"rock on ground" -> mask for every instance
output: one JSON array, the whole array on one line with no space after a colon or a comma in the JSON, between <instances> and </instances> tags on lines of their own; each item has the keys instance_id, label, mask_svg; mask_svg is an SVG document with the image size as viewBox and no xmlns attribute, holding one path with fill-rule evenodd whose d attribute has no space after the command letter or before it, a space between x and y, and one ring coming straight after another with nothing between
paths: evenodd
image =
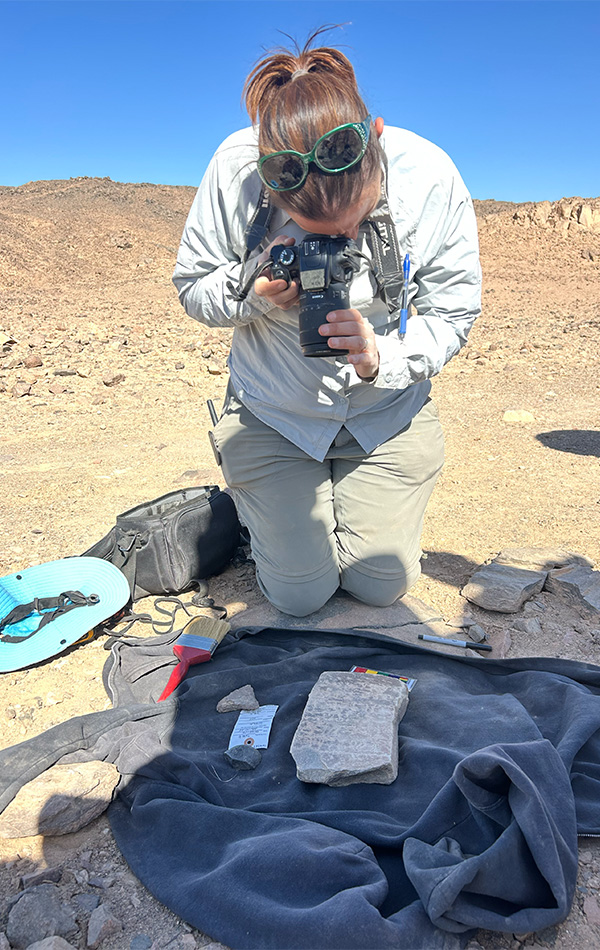
<instances>
[{"instance_id":1,"label":"rock on ground","mask_svg":"<svg viewBox=\"0 0 600 950\"><path fill-rule=\"evenodd\" d=\"M0 837L8 838L25 837L41 834L48 835L60 835L74 832L85 826L105 811L109 804L120 776L115 766L109 763L93 761L66 765L55 765L21 788L0 816Z\"/></svg>"},{"instance_id":2,"label":"rock on ground","mask_svg":"<svg viewBox=\"0 0 600 950\"><path fill-rule=\"evenodd\" d=\"M462 590L462 594L471 602L486 610L507 613L517 612L530 597L541 591L547 576L546 572L528 570L494 563L479 568Z\"/></svg>"},{"instance_id":3,"label":"rock on ground","mask_svg":"<svg viewBox=\"0 0 600 950\"><path fill-rule=\"evenodd\" d=\"M13 950L22 950L31 944L52 936L66 936L75 933L78 929L73 910L61 902L59 889L53 884L48 883L31 888L23 893L12 907L8 916L6 934Z\"/></svg>"}]
</instances>

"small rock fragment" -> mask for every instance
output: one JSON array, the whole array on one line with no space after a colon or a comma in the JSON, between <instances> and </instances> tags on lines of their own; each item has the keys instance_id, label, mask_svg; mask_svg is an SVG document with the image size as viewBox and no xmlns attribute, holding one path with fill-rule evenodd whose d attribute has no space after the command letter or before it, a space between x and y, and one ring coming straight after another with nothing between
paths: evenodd
<instances>
[{"instance_id":1,"label":"small rock fragment","mask_svg":"<svg viewBox=\"0 0 600 950\"><path fill-rule=\"evenodd\" d=\"M533 414L526 410L508 410L504 412L503 421L507 423L527 423L534 422L535 418Z\"/></svg>"},{"instance_id":2,"label":"small rock fragment","mask_svg":"<svg viewBox=\"0 0 600 950\"><path fill-rule=\"evenodd\" d=\"M103 384L107 387L111 387L115 386L125 380L125 375L121 373L114 373L108 372L103 377Z\"/></svg>"},{"instance_id":3,"label":"small rock fragment","mask_svg":"<svg viewBox=\"0 0 600 950\"><path fill-rule=\"evenodd\" d=\"M475 623L470 625L467 629L467 633L470 639L476 642L482 642L487 639L487 635L484 629L480 625Z\"/></svg>"},{"instance_id":4,"label":"small rock fragment","mask_svg":"<svg viewBox=\"0 0 600 950\"><path fill-rule=\"evenodd\" d=\"M136 934L131 939L129 946L129 950L150 950L153 942L151 937L146 934Z\"/></svg>"},{"instance_id":5,"label":"small rock fragment","mask_svg":"<svg viewBox=\"0 0 600 950\"><path fill-rule=\"evenodd\" d=\"M446 625L452 628L459 629L465 629L476 624L476 620L469 614L465 612L453 616L445 621Z\"/></svg>"},{"instance_id":6,"label":"small rock fragment","mask_svg":"<svg viewBox=\"0 0 600 950\"><path fill-rule=\"evenodd\" d=\"M248 684L229 693L219 701L216 708L217 712L223 712L240 711L244 710L249 711L254 710L259 708L259 704L254 693L252 686Z\"/></svg>"},{"instance_id":7,"label":"small rock fragment","mask_svg":"<svg viewBox=\"0 0 600 950\"><path fill-rule=\"evenodd\" d=\"M18 380L14 386L13 386L11 391L14 397L19 398L31 394L32 384L22 380Z\"/></svg>"},{"instance_id":8,"label":"small rock fragment","mask_svg":"<svg viewBox=\"0 0 600 950\"><path fill-rule=\"evenodd\" d=\"M90 913L100 904L100 897L95 894L84 892L74 896L73 900L80 912Z\"/></svg>"},{"instance_id":9,"label":"small rock fragment","mask_svg":"<svg viewBox=\"0 0 600 950\"><path fill-rule=\"evenodd\" d=\"M105 904L101 904L93 910L88 924L87 939L87 946L93 950L99 946L108 936L122 931L122 923Z\"/></svg>"},{"instance_id":10,"label":"small rock fragment","mask_svg":"<svg viewBox=\"0 0 600 950\"><path fill-rule=\"evenodd\" d=\"M301 720L293 739L290 750L297 767L297 776L301 781L326 784L335 787L358 783L390 784L398 775L398 724L407 709L409 698L407 687L401 680L364 674L329 671L323 673L311 691Z\"/></svg>"},{"instance_id":11,"label":"small rock fragment","mask_svg":"<svg viewBox=\"0 0 600 950\"><path fill-rule=\"evenodd\" d=\"M516 619L513 623L514 629L532 635L538 635L543 634L543 628L538 618L533 617L531 618L522 618Z\"/></svg>"},{"instance_id":12,"label":"small rock fragment","mask_svg":"<svg viewBox=\"0 0 600 950\"><path fill-rule=\"evenodd\" d=\"M472 602L484 609L507 613L518 611L527 599L541 591L547 576L546 572L525 570L495 563L480 567L461 591L462 595Z\"/></svg>"},{"instance_id":13,"label":"small rock fragment","mask_svg":"<svg viewBox=\"0 0 600 950\"><path fill-rule=\"evenodd\" d=\"M26 950L76 950L76 948L70 943L66 941L63 937L55 935L36 942L28 946ZM2 950L1 943L0 945L0 950Z\"/></svg>"},{"instance_id":14,"label":"small rock fragment","mask_svg":"<svg viewBox=\"0 0 600 950\"><path fill-rule=\"evenodd\" d=\"M583 905L583 911L590 923L598 925L600 922L600 907L596 898L590 895L589 895L584 898Z\"/></svg>"},{"instance_id":15,"label":"small rock fragment","mask_svg":"<svg viewBox=\"0 0 600 950\"><path fill-rule=\"evenodd\" d=\"M38 355L32 354L24 358L23 365L27 368L31 368L42 367L43 363L42 359Z\"/></svg>"},{"instance_id":16,"label":"small rock fragment","mask_svg":"<svg viewBox=\"0 0 600 950\"><path fill-rule=\"evenodd\" d=\"M242 744L233 747L225 751L224 755L229 764L234 768L240 770L250 770L255 768L260 764L262 757L261 751L249 745Z\"/></svg>"},{"instance_id":17,"label":"small rock fragment","mask_svg":"<svg viewBox=\"0 0 600 950\"><path fill-rule=\"evenodd\" d=\"M41 884L47 882L58 883L62 875L63 871L62 866L54 866L38 870L22 875L20 879L20 884L23 889Z\"/></svg>"}]
</instances>

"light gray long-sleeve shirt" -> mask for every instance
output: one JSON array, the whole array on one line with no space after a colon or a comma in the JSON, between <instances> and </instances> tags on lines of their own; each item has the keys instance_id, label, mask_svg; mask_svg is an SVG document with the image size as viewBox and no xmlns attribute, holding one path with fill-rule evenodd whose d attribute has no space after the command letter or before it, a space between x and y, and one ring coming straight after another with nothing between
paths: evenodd
<instances>
[{"instance_id":1,"label":"light gray long-sleeve shirt","mask_svg":"<svg viewBox=\"0 0 600 950\"><path fill-rule=\"evenodd\" d=\"M251 273L260 250L282 233L300 242L306 233L281 209L276 209L266 238L244 267L245 229L257 206L261 185L255 166L258 155L256 130L246 128L228 137L215 153L201 183L186 222L173 279L187 314L209 326L235 327L229 361L232 384L240 401L260 419L320 461L343 425L368 453L404 428L425 403L431 388L429 380L461 349L480 310L481 282L476 221L471 198L454 164L440 148L409 131L387 126L380 140L388 159L387 185L389 208L396 228L401 255L410 254L411 268L409 295L412 310L404 340L389 325L392 319L377 293L377 285L366 260L350 285L350 303L375 327L381 363L375 381L363 382L344 357L303 358L298 337L298 306L285 311L251 291L243 303L233 300L226 283L237 285L242 275ZM370 259L364 225L357 239L358 248Z\"/></svg>"}]
</instances>

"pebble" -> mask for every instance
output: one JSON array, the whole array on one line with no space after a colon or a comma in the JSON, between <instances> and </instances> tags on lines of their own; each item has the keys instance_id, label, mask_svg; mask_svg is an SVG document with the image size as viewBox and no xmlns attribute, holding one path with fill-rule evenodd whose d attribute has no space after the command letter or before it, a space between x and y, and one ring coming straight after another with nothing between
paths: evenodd
<instances>
[{"instance_id":1,"label":"pebble","mask_svg":"<svg viewBox=\"0 0 600 950\"><path fill-rule=\"evenodd\" d=\"M504 412L503 421L509 423L527 423L534 422L535 418L533 414L526 410L508 410Z\"/></svg>"},{"instance_id":2,"label":"pebble","mask_svg":"<svg viewBox=\"0 0 600 950\"><path fill-rule=\"evenodd\" d=\"M225 760L234 768L240 770L250 770L255 768L260 764L262 756L260 750L248 745L241 744L233 747L224 752Z\"/></svg>"},{"instance_id":3,"label":"pebble","mask_svg":"<svg viewBox=\"0 0 600 950\"><path fill-rule=\"evenodd\" d=\"M75 950L72 944L66 941L63 937L57 936L50 936L31 944L27 948L27 950Z\"/></svg>"},{"instance_id":4,"label":"pebble","mask_svg":"<svg viewBox=\"0 0 600 950\"><path fill-rule=\"evenodd\" d=\"M38 870L22 875L20 879L20 884L23 889L47 882L57 883L62 877L63 869L61 865Z\"/></svg>"},{"instance_id":5,"label":"pebble","mask_svg":"<svg viewBox=\"0 0 600 950\"><path fill-rule=\"evenodd\" d=\"M73 902L80 911L91 913L100 903L100 899L98 895L90 893L84 892L74 896Z\"/></svg>"},{"instance_id":6,"label":"pebble","mask_svg":"<svg viewBox=\"0 0 600 950\"><path fill-rule=\"evenodd\" d=\"M115 916L107 905L101 904L93 910L88 924L87 939L87 946L94 950L109 936L119 932L123 929L121 921Z\"/></svg>"},{"instance_id":7,"label":"pebble","mask_svg":"<svg viewBox=\"0 0 600 950\"><path fill-rule=\"evenodd\" d=\"M596 898L590 895L589 895L584 898L583 905L583 911L590 923L598 925L600 922L600 907Z\"/></svg>"},{"instance_id":8,"label":"pebble","mask_svg":"<svg viewBox=\"0 0 600 950\"><path fill-rule=\"evenodd\" d=\"M487 636L486 632L483 627L476 623L468 626L467 631L468 637L472 640L476 642L482 642L486 640Z\"/></svg>"},{"instance_id":9,"label":"pebble","mask_svg":"<svg viewBox=\"0 0 600 950\"><path fill-rule=\"evenodd\" d=\"M146 934L137 934L132 937L129 946L131 950L150 950L153 942L151 938Z\"/></svg>"},{"instance_id":10,"label":"pebble","mask_svg":"<svg viewBox=\"0 0 600 950\"><path fill-rule=\"evenodd\" d=\"M125 379L125 375L121 373L112 373L108 372L103 377L103 384L107 387L112 387L124 381Z\"/></svg>"},{"instance_id":11,"label":"pebble","mask_svg":"<svg viewBox=\"0 0 600 950\"><path fill-rule=\"evenodd\" d=\"M513 621L513 625L514 629L532 635L538 635L543 634L543 629L539 619L535 617L524 619L520 618Z\"/></svg>"},{"instance_id":12,"label":"pebble","mask_svg":"<svg viewBox=\"0 0 600 950\"><path fill-rule=\"evenodd\" d=\"M260 708L251 684L246 685L231 692L222 698L218 703L216 707L216 711L220 713L245 710L250 711Z\"/></svg>"},{"instance_id":13,"label":"pebble","mask_svg":"<svg viewBox=\"0 0 600 950\"><path fill-rule=\"evenodd\" d=\"M109 875L104 877L98 876L93 876L89 877L88 885L101 889L107 889L113 885L115 881L115 875Z\"/></svg>"}]
</instances>

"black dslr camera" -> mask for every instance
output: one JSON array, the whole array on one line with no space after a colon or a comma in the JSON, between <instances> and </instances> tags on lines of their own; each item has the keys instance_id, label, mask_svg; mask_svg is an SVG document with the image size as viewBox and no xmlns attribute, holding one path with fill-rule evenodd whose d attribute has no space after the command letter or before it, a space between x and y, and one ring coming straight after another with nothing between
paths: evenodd
<instances>
[{"instance_id":1,"label":"black dslr camera","mask_svg":"<svg viewBox=\"0 0 600 950\"><path fill-rule=\"evenodd\" d=\"M347 349L333 349L328 346L327 339L319 334L318 327L326 323L326 313L338 309L349 309L349 286L353 276L359 266L356 253L356 244L352 239L343 237L332 237L316 234L308 234L298 246L278 245L272 248L270 256L272 261L271 272L272 279L285 279L289 285L294 278L300 279L299 307L300 343L304 357L332 357L349 353Z\"/></svg>"}]
</instances>

